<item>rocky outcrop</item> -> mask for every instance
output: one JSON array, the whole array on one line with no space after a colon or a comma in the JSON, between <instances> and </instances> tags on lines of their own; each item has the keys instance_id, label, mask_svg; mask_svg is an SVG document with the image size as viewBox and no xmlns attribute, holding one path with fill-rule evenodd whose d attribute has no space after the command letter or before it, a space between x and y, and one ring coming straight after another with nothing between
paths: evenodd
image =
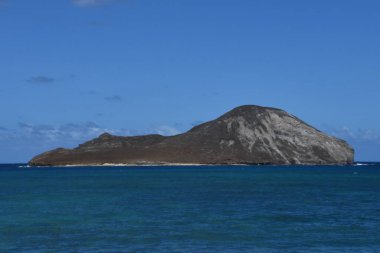
<instances>
[{"instance_id":1,"label":"rocky outcrop","mask_svg":"<svg viewBox=\"0 0 380 253\"><path fill-rule=\"evenodd\" d=\"M150 135L129 137L114 136L106 133L73 149L66 149L60 148L39 155L33 158L28 164L32 165L46 166L53 165L89 165L112 164L272 164L277 165L306 164L310 165L317 164L352 164L354 159L354 150L344 141L323 133L283 110L265 107L247 105L236 108L216 119L197 126L185 133L173 136Z\"/></svg>"}]
</instances>

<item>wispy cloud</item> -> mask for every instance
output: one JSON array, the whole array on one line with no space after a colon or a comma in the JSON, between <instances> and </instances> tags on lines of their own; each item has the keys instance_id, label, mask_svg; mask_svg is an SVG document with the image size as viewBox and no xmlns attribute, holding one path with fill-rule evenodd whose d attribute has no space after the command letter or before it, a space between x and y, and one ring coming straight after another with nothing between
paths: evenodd
<instances>
[{"instance_id":1,"label":"wispy cloud","mask_svg":"<svg viewBox=\"0 0 380 253\"><path fill-rule=\"evenodd\" d=\"M71 1L76 5L81 6L92 6L102 4L102 3L107 1L104 0L75 0Z\"/></svg>"},{"instance_id":2,"label":"wispy cloud","mask_svg":"<svg viewBox=\"0 0 380 253\"><path fill-rule=\"evenodd\" d=\"M65 124L61 125L49 125L45 124L39 125L30 124L30 123L21 122L17 125L19 126L20 134L26 138L30 138L39 137L43 141L57 141L78 140L82 140L86 138L90 138L109 130L104 128L99 127L96 123L92 122L88 122L80 124L72 123Z\"/></svg>"},{"instance_id":3,"label":"wispy cloud","mask_svg":"<svg viewBox=\"0 0 380 253\"><path fill-rule=\"evenodd\" d=\"M352 129L346 126L340 127L322 126L322 130L332 135L346 140L349 142L375 142L380 143L380 134L374 130L370 129L362 129L360 128L356 129Z\"/></svg>"},{"instance_id":4,"label":"wispy cloud","mask_svg":"<svg viewBox=\"0 0 380 253\"><path fill-rule=\"evenodd\" d=\"M26 82L31 83L37 85L50 85L57 82L73 81L73 80L77 79L77 75L73 74L72 74L58 78L53 77L44 75L39 75L33 76L25 80Z\"/></svg>"},{"instance_id":5,"label":"wispy cloud","mask_svg":"<svg viewBox=\"0 0 380 253\"><path fill-rule=\"evenodd\" d=\"M35 124L27 122L20 122L16 128L10 128L0 127L0 153L9 154L7 157L0 157L1 162L25 162L34 156L45 151L60 147L72 148L77 146L79 144L94 138L105 132L121 136L132 136L156 133L164 135L171 135L179 133L175 128L168 126L153 127L146 129L106 128L94 122L77 123L70 123L54 125L52 124Z\"/></svg>"},{"instance_id":6,"label":"wispy cloud","mask_svg":"<svg viewBox=\"0 0 380 253\"><path fill-rule=\"evenodd\" d=\"M92 95L96 95L97 93L97 91L93 90L91 90L87 92L87 94Z\"/></svg>"},{"instance_id":7,"label":"wispy cloud","mask_svg":"<svg viewBox=\"0 0 380 253\"><path fill-rule=\"evenodd\" d=\"M39 84L51 84L55 82L56 80L56 79L51 77L42 75L40 75L31 77L29 79L25 80L30 83Z\"/></svg>"},{"instance_id":8,"label":"wispy cloud","mask_svg":"<svg viewBox=\"0 0 380 253\"><path fill-rule=\"evenodd\" d=\"M176 135L180 133L180 131L173 127L169 126L160 126L156 128L155 131L157 133L164 136L169 136Z\"/></svg>"},{"instance_id":9,"label":"wispy cloud","mask_svg":"<svg viewBox=\"0 0 380 253\"><path fill-rule=\"evenodd\" d=\"M74 143L78 144L96 137L105 132L107 132L115 135L128 136L151 134L155 133L167 136L168 135L175 135L180 133L181 131L174 127L166 125L162 125L157 127L152 126L150 129L142 129L110 128L103 127L94 122L90 121L89 122L79 123L69 123L56 125L48 124L34 124L26 122L19 122L17 128L9 129L11 128L0 127L0 139L7 139L11 141L17 139L27 141L33 140L36 144L47 143L56 143L56 146Z\"/></svg>"},{"instance_id":10,"label":"wispy cloud","mask_svg":"<svg viewBox=\"0 0 380 253\"><path fill-rule=\"evenodd\" d=\"M197 121L191 122L191 126L197 126L205 122L200 120L199 120Z\"/></svg>"},{"instance_id":11,"label":"wispy cloud","mask_svg":"<svg viewBox=\"0 0 380 253\"><path fill-rule=\"evenodd\" d=\"M79 144L96 137L105 132L109 132L114 134L114 131L100 126L94 122L76 123L70 123L58 125L40 124L34 124L26 122L20 122L16 128L3 128L0 132L0 153L9 155L6 157L0 157L0 160L7 162L25 162L35 155L48 150L59 147L73 148Z\"/></svg>"},{"instance_id":12,"label":"wispy cloud","mask_svg":"<svg viewBox=\"0 0 380 253\"><path fill-rule=\"evenodd\" d=\"M121 101L122 99L122 97L117 95L112 95L114 96L110 96L104 97L105 100L110 102Z\"/></svg>"},{"instance_id":13,"label":"wispy cloud","mask_svg":"<svg viewBox=\"0 0 380 253\"><path fill-rule=\"evenodd\" d=\"M125 2L121 0L72 0L72 3L76 5L76 6L85 7L89 7L102 5L114 3L119 2Z\"/></svg>"},{"instance_id":14,"label":"wispy cloud","mask_svg":"<svg viewBox=\"0 0 380 253\"><path fill-rule=\"evenodd\" d=\"M89 25L93 27L104 27L108 26L108 24L104 22L98 21L92 21L88 23L90 24Z\"/></svg>"},{"instance_id":15,"label":"wispy cloud","mask_svg":"<svg viewBox=\"0 0 380 253\"><path fill-rule=\"evenodd\" d=\"M357 128L359 129L354 129L344 126L345 127L340 127L322 126L320 129L329 134L347 141L355 150L355 160L360 161L378 161L380 158L380 152L379 154L380 146L380 133L372 129L365 129Z\"/></svg>"}]
</instances>

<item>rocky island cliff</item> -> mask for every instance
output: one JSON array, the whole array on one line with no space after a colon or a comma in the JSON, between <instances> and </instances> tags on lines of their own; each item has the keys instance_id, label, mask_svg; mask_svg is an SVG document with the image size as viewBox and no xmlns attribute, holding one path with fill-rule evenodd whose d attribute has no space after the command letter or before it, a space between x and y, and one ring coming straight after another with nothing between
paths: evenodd
<instances>
[{"instance_id":1,"label":"rocky island cliff","mask_svg":"<svg viewBox=\"0 0 380 253\"><path fill-rule=\"evenodd\" d=\"M141 165L150 164L260 164L289 165L293 164L318 165L351 164L354 160L354 150L344 141L323 133L294 116L280 109L249 105L235 108L216 119L196 126L185 133L173 136L150 135L129 137L115 136L105 133L94 139L80 145L73 149L60 148L40 154L30 161L28 165L35 166L82 165L123 164L137 164Z\"/></svg>"}]
</instances>

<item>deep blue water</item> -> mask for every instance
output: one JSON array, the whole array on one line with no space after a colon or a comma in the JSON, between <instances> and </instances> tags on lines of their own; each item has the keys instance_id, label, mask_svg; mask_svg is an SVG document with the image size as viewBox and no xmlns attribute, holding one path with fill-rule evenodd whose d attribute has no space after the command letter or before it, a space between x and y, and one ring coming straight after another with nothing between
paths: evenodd
<instances>
[{"instance_id":1,"label":"deep blue water","mask_svg":"<svg viewBox=\"0 0 380 253\"><path fill-rule=\"evenodd\" d=\"M261 166L164 167L109 167L21 168L16 165L0 165L0 252L380 252L380 164L363 166L289 167Z\"/></svg>"}]
</instances>

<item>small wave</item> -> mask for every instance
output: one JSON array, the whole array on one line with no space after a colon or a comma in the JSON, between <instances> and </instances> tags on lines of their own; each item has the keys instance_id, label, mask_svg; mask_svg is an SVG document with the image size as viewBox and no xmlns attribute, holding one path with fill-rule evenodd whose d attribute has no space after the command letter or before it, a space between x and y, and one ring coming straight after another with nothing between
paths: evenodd
<instances>
[{"instance_id":1,"label":"small wave","mask_svg":"<svg viewBox=\"0 0 380 253\"><path fill-rule=\"evenodd\" d=\"M18 168L29 168L31 166L29 165L19 165Z\"/></svg>"},{"instance_id":2,"label":"small wave","mask_svg":"<svg viewBox=\"0 0 380 253\"><path fill-rule=\"evenodd\" d=\"M371 166L378 165L376 163L355 163L354 166Z\"/></svg>"}]
</instances>

